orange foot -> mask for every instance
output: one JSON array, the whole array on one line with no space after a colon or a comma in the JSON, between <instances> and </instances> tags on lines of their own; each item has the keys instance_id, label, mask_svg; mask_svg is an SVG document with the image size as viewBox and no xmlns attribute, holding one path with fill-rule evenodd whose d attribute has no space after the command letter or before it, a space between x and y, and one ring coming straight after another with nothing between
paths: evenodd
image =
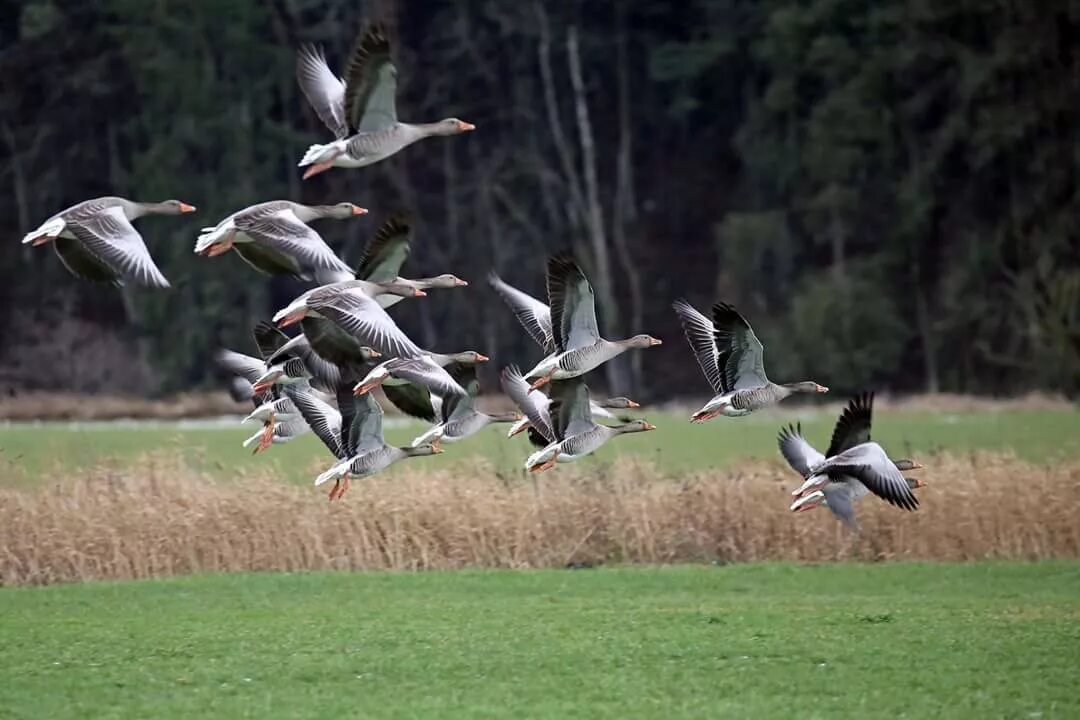
<instances>
[{"instance_id":1,"label":"orange foot","mask_svg":"<svg viewBox=\"0 0 1080 720\"><path fill-rule=\"evenodd\" d=\"M533 391L549 383L553 378L555 370L553 370L547 374L543 376L533 383L530 387L530 391Z\"/></svg>"}]
</instances>

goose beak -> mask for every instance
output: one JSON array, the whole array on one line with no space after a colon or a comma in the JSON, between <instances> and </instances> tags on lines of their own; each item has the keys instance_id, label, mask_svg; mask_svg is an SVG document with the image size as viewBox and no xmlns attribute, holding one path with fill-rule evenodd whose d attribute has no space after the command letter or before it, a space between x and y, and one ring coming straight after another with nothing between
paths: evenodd
<instances>
[{"instance_id":1,"label":"goose beak","mask_svg":"<svg viewBox=\"0 0 1080 720\"><path fill-rule=\"evenodd\" d=\"M436 437L431 443L431 447L434 454L442 454L444 451L441 446L439 437Z\"/></svg>"},{"instance_id":2,"label":"goose beak","mask_svg":"<svg viewBox=\"0 0 1080 720\"><path fill-rule=\"evenodd\" d=\"M825 393L829 392L829 388L821 385L817 385L815 390L819 393Z\"/></svg>"},{"instance_id":3,"label":"goose beak","mask_svg":"<svg viewBox=\"0 0 1080 720\"><path fill-rule=\"evenodd\" d=\"M278 323L278 327L281 328L294 324L303 320L306 315L306 310L300 310L284 317Z\"/></svg>"},{"instance_id":4,"label":"goose beak","mask_svg":"<svg viewBox=\"0 0 1080 720\"><path fill-rule=\"evenodd\" d=\"M655 338L650 338L649 345L650 346L658 346L662 344L662 340Z\"/></svg>"},{"instance_id":5,"label":"goose beak","mask_svg":"<svg viewBox=\"0 0 1080 720\"><path fill-rule=\"evenodd\" d=\"M466 132L475 130L476 125L463 121L459 121L457 125L459 132Z\"/></svg>"},{"instance_id":6,"label":"goose beak","mask_svg":"<svg viewBox=\"0 0 1080 720\"><path fill-rule=\"evenodd\" d=\"M459 278L455 278L454 285L457 287L461 287L468 286L468 282Z\"/></svg>"},{"instance_id":7,"label":"goose beak","mask_svg":"<svg viewBox=\"0 0 1080 720\"><path fill-rule=\"evenodd\" d=\"M489 357L480 353L477 353L476 358L477 362L481 363L483 362L487 362L491 359Z\"/></svg>"},{"instance_id":8,"label":"goose beak","mask_svg":"<svg viewBox=\"0 0 1080 720\"><path fill-rule=\"evenodd\" d=\"M358 206L354 204L352 207L352 213L355 217L355 215L360 215L367 214L369 211L365 208Z\"/></svg>"},{"instance_id":9,"label":"goose beak","mask_svg":"<svg viewBox=\"0 0 1080 720\"><path fill-rule=\"evenodd\" d=\"M648 422L644 422L643 426L645 431L653 430L657 429L656 426Z\"/></svg>"},{"instance_id":10,"label":"goose beak","mask_svg":"<svg viewBox=\"0 0 1080 720\"><path fill-rule=\"evenodd\" d=\"M913 461L912 464L912 469L922 469L925 467L921 464Z\"/></svg>"},{"instance_id":11,"label":"goose beak","mask_svg":"<svg viewBox=\"0 0 1080 720\"><path fill-rule=\"evenodd\" d=\"M196 207L187 203L181 202L179 207L181 213L191 213L196 211Z\"/></svg>"},{"instance_id":12,"label":"goose beak","mask_svg":"<svg viewBox=\"0 0 1080 720\"><path fill-rule=\"evenodd\" d=\"M35 247L42 245L54 239L53 236L46 235L42 235L35 238L31 241L31 245Z\"/></svg>"},{"instance_id":13,"label":"goose beak","mask_svg":"<svg viewBox=\"0 0 1080 720\"><path fill-rule=\"evenodd\" d=\"M419 289L415 289L414 292L413 297L426 297L427 295L425 291Z\"/></svg>"},{"instance_id":14,"label":"goose beak","mask_svg":"<svg viewBox=\"0 0 1080 720\"><path fill-rule=\"evenodd\" d=\"M640 408L640 404L637 402L632 400L628 400L627 403L627 408L632 409L636 408Z\"/></svg>"},{"instance_id":15,"label":"goose beak","mask_svg":"<svg viewBox=\"0 0 1080 720\"><path fill-rule=\"evenodd\" d=\"M382 353L372 348L368 347L364 347L362 348L369 357L369 358L373 359L382 357Z\"/></svg>"}]
</instances>

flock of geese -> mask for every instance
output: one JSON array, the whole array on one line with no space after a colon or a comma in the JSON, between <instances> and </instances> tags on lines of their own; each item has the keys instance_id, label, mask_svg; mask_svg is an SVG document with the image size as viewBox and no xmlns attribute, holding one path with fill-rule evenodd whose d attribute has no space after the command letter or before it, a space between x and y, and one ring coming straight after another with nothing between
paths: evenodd
<instances>
[{"instance_id":1,"label":"flock of geese","mask_svg":"<svg viewBox=\"0 0 1080 720\"><path fill-rule=\"evenodd\" d=\"M263 424L243 445L258 452L313 431L336 461L315 479L316 486L332 481L331 501L346 493L351 479L371 476L404 459L442 453L442 443L460 442L493 423L509 423L508 437L525 431L536 450L523 462L526 471L538 472L588 456L616 436L654 430L652 423L611 413L639 406L627 397L593 398L585 380L588 373L626 352L662 343L646 333L623 339L606 339L600 333L591 283L570 251L558 253L546 260L546 303L490 274L488 282L544 354L526 373L513 363L501 369L500 384L519 412L487 413L479 410L477 366L490 359L474 349L445 354L417 346L386 311L404 299L424 297L429 290L464 287L469 283L451 274L410 280L400 274L410 254L413 229L408 213L390 215L370 240L356 269L345 263L308 223L320 219L348 219L368 212L350 203L314 206L278 199L247 207L200 231L194 252L210 258L233 251L262 274L292 276L315 285L252 330L259 356L221 349L216 360L234 376L230 388L235 398L253 401L254 409L247 418ZM400 122L396 110L396 72L389 36L382 25L374 23L361 32L342 79L332 73L320 48L305 45L298 54L297 79L304 96L335 138L332 143L311 146L299 162L305 179L335 167L354 168L375 163L428 136L461 134L475 127L455 117L424 125ZM825 505L844 523L854 526L853 501L870 493L908 511L919 506L913 490L923 484L901 473L921 466L909 460L893 460L870 438L872 395L854 397L840 417L825 455L812 448L797 425L781 429L780 452L803 478L790 509L797 513ZM62 263L76 276L99 282L166 288L170 286L132 222L143 215L191 213L196 207L177 200L152 203L105 197L84 201L54 215L22 240L34 246L50 243ZM715 303L709 318L682 299L672 305L699 366L715 394L690 420L703 423L718 416L739 417L776 404L794 393L825 393L828 389L812 381L777 384L765 375L762 344L745 318L731 304ZM432 424L404 448L388 444L383 435L383 410L372 392L377 387L399 411ZM281 329L299 326L292 337Z\"/></svg>"}]
</instances>

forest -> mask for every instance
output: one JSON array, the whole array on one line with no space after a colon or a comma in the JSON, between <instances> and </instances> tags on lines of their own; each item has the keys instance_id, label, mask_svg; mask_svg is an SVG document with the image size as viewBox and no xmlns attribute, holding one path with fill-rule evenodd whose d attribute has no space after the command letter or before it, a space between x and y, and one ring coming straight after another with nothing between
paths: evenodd
<instances>
[{"instance_id":1,"label":"forest","mask_svg":"<svg viewBox=\"0 0 1080 720\"><path fill-rule=\"evenodd\" d=\"M593 280L604 335L614 338L648 331L666 343L606 370L607 390L653 400L706 392L670 306L680 296L704 309L719 298L735 304L755 325L775 380L818 379L837 391L948 392L1004 395L1035 391L1080 395L1080 3L1067 0L558 0L22 0L0 0L0 323L0 388L9 393L38 389L157 396L221 382L211 356L219 346L251 351L250 330L306 287L294 280L260 276L233 255L208 260L192 252L198 230L253 202L281 198L313 203L353 202L371 210L363 218L314 226L348 263L355 263L379 224L397 210L411 211L417 224L409 274L456 273L471 284L394 308L399 322L424 348L480 350L494 359L483 378L492 391L499 366L537 361L537 351L484 281L490 271L541 297L545 255L573 247ZM419 122L459 116L478 128L462 138L428 140L368 169L334 170L302 182L297 158L327 134L299 91L295 77L296 50L304 41L322 44L333 68L343 64L360 26L378 17L394 31L400 118ZM98 287L71 277L50 250L19 244L23 234L69 204L105 194L155 201L175 197L198 207L195 217L142 219L139 229L174 287L166 291Z\"/></svg>"}]
</instances>

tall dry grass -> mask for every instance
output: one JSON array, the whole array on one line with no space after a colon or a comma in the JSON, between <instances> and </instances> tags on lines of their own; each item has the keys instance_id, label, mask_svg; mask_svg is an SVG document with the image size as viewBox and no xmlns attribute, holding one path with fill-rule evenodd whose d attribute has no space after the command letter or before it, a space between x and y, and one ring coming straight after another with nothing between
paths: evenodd
<instances>
[{"instance_id":1,"label":"tall dry grass","mask_svg":"<svg viewBox=\"0 0 1080 720\"><path fill-rule=\"evenodd\" d=\"M753 462L728 471L666 476L649 464L628 460L599 468L565 467L535 478L502 477L482 464L468 474L418 462L388 476L357 483L341 503L329 504L321 490L284 484L265 475L248 473L228 482L205 477L169 455L150 457L122 472L100 469L40 490L0 490L0 583L8 586L102 579L146 578L198 572L332 570L561 567L574 563L636 563L925 559L951 561L991 558L1026 560L1080 556L1080 460L1057 466L1037 466L1000 453L931 457L918 513L903 512L869 497L859 502L860 533L847 533L824 508L795 516L787 511L796 477L776 462Z\"/></svg>"}]
</instances>

